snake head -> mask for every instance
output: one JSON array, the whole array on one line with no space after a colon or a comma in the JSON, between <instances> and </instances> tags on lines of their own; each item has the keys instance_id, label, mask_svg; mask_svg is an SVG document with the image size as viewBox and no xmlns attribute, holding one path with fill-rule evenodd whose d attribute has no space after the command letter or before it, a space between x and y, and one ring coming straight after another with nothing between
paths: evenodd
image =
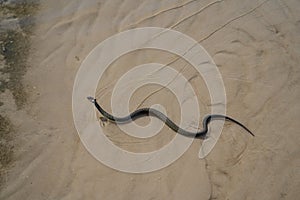
<instances>
[{"instance_id":1,"label":"snake head","mask_svg":"<svg viewBox=\"0 0 300 200\"><path fill-rule=\"evenodd\" d=\"M91 103L95 103L95 98L94 98L90 96L87 97L87 98Z\"/></svg>"}]
</instances>

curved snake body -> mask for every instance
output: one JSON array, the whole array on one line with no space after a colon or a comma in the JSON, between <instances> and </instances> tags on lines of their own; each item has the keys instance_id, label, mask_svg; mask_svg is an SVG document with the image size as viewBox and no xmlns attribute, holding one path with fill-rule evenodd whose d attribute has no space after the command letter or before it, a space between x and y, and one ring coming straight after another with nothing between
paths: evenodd
<instances>
[{"instance_id":1,"label":"curved snake body","mask_svg":"<svg viewBox=\"0 0 300 200\"><path fill-rule=\"evenodd\" d=\"M208 115L203 119L203 130L196 132L191 132L183 129L178 126L171 120L165 115L161 112L155 109L151 108L142 108L137 110L133 112L129 115L124 117L116 117L110 114L103 109L97 102L95 98L91 97L87 97L88 100L92 102L100 113L107 119L113 122L120 124L127 123L131 122L131 121L144 116L152 116L157 118L161 120L170 128L174 131L184 136L188 137L192 137L204 139L208 131L208 125L211 121L220 119L227 120L233 122L237 124L243 128L249 133L253 136L255 135L245 126L241 123L234 119L228 116L218 114L214 114Z\"/></svg>"}]
</instances>

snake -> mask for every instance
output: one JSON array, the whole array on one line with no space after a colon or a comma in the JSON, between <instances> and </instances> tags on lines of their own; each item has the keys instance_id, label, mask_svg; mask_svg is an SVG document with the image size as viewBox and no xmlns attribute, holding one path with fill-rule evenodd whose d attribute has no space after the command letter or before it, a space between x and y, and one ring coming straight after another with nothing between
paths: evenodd
<instances>
[{"instance_id":1,"label":"snake","mask_svg":"<svg viewBox=\"0 0 300 200\"><path fill-rule=\"evenodd\" d=\"M169 128L181 135L188 137L194 138L205 139L207 134L209 130L208 126L211 121L216 120L225 120L230 121L238 125L244 129L253 136L255 136L247 127L238 121L231 117L225 115L217 114L212 114L206 115L203 119L202 123L204 128L200 131L196 132L192 132L185 130L181 128L177 125L170 119L160 111L153 108L142 108L138 109L131 113L127 116L122 117L118 117L114 116L107 112L100 106L95 98L90 96L86 98L92 103L93 103L96 108L104 117L106 119L117 124L122 124L129 123L134 120L141 117L148 116L156 117L157 118L164 122Z\"/></svg>"}]
</instances>

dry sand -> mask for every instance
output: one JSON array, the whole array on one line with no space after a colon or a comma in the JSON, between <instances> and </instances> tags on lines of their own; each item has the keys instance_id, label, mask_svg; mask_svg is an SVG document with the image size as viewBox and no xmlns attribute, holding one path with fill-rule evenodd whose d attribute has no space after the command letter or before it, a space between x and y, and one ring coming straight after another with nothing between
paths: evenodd
<instances>
[{"instance_id":1,"label":"dry sand","mask_svg":"<svg viewBox=\"0 0 300 200\"><path fill-rule=\"evenodd\" d=\"M300 118L299 68L300 58L300 2L296 0L279 0L259 1L255 0L185 1L128 1L109 1L79 0L67 1L41 1L30 59L31 67L24 77L29 98L26 108L18 111L12 109L11 115L17 128L18 144L15 149L15 160L0 195L0 199L115 199L280 199L295 199L299 196L300 178L299 122ZM226 123L221 138L209 156L202 160L197 157L201 141L197 140L183 156L171 165L161 170L145 174L129 174L110 169L94 159L87 151L80 141L73 123L71 102L73 82L80 65L89 52L100 42L116 33L132 28L154 26L170 28L180 31L192 37L202 45L214 59L223 77L227 96L227 113L243 122L257 135L253 138L248 136L239 127ZM164 55L160 52L147 50L133 53L113 64L99 85L99 94L105 90L105 95L97 96L103 103L103 107L109 107L111 87L104 88L120 76L120 69L125 71L138 64L150 62L167 63L173 59L172 55ZM172 132L165 127L159 135L150 140L137 141L119 133L114 142L124 149L147 151L163 146L172 138ZM164 105L170 117L176 120L178 103L168 101L172 95L166 89L162 89L144 102L143 107L158 103ZM204 113L209 112L209 99L207 90L202 79L198 76L190 82L200 92L196 95L201 101L199 106ZM130 108L134 109L151 92L161 88L157 86L148 86L137 91L132 98ZM191 66L183 69L185 62L181 60L170 65L189 79L196 75ZM119 132L113 125L108 125L106 131Z\"/></svg>"}]
</instances>

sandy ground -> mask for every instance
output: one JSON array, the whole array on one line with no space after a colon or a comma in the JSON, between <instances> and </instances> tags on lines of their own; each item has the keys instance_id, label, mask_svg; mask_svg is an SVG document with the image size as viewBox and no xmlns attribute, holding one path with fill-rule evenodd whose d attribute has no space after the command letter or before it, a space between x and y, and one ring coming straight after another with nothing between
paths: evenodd
<instances>
[{"instance_id":1,"label":"sandy ground","mask_svg":"<svg viewBox=\"0 0 300 200\"><path fill-rule=\"evenodd\" d=\"M299 122L300 116L299 90L300 36L300 2L296 0L279 0L259 1L255 0L185 1L129 1L109 1L79 0L67 1L50 0L41 2L33 39L32 51L29 62L32 66L24 77L29 98L26 107L20 110L11 110L18 140L15 150L15 160L0 195L1 199L153 199L294 199L299 196L300 180ZM155 26L175 29L192 37L202 45L214 59L222 75L227 95L227 113L243 122L257 135L253 138L247 135L237 126L227 123L223 130L222 136L209 156L201 160L197 157L201 141L197 140L183 156L171 165L161 170L145 174L134 174L124 173L108 168L93 158L81 143L73 123L71 102L73 85L76 73L85 57L100 42L114 34L132 28L145 26ZM106 87L120 78L120 71L126 71L138 64L150 62L169 63L174 57L150 50L130 54L114 63L98 86L98 97L103 102L103 106L108 108L113 87ZM113 141L123 148L134 151L149 151L168 143L172 137L173 132L166 128L157 136L148 140L138 140L123 135L112 124L108 124L105 130L118 134ZM161 89L144 102L142 106L150 106L156 103L164 105L170 117L178 122L178 102L170 102L173 96L165 89ZM209 99L207 90L200 76L196 76L190 83L197 89L202 112L209 112ZM132 98L130 109L136 108L147 95L158 90L160 86L146 86L135 93ZM180 60L170 66L179 71L188 79L196 75L191 66L183 69L184 61Z\"/></svg>"}]
</instances>

